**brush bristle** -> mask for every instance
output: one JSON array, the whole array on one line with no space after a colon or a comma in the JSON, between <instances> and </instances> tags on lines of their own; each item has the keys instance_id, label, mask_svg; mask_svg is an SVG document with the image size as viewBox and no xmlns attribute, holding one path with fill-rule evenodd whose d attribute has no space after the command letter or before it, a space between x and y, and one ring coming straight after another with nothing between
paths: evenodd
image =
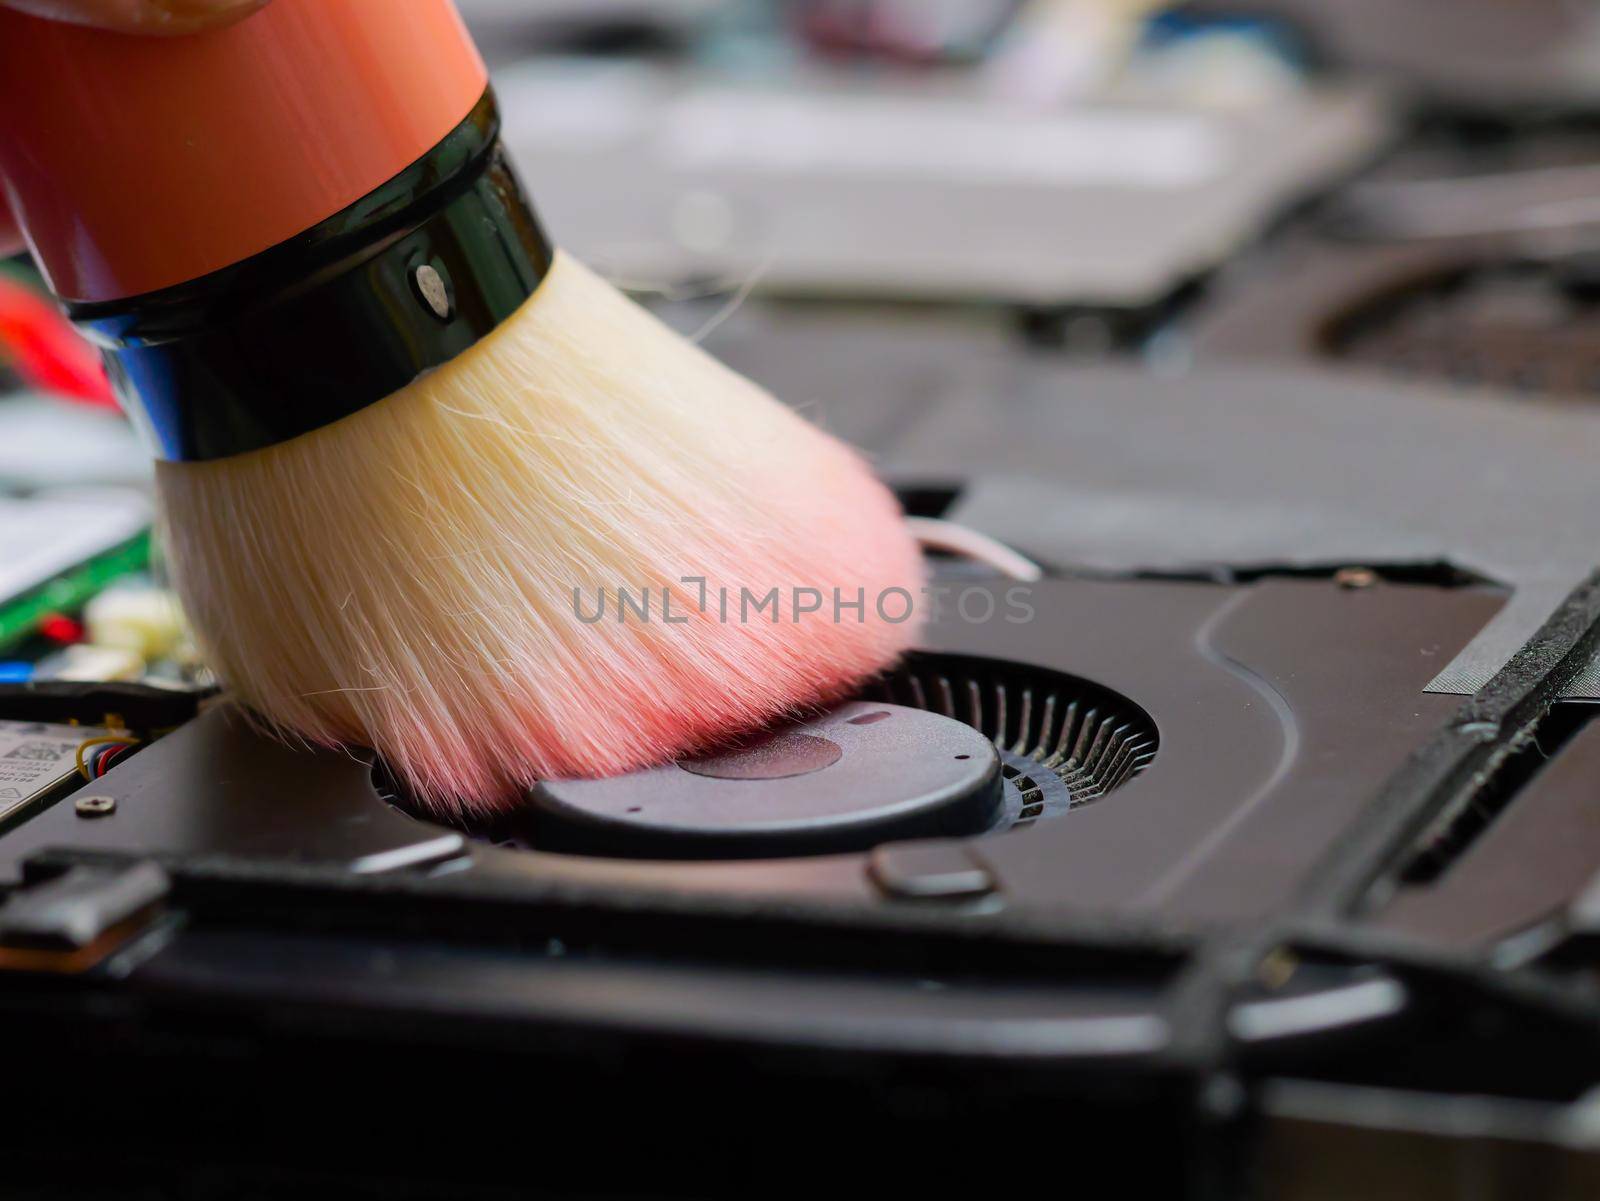
<instances>
[{"instance_id":1,"label":"brush bristle","mask_svg":"<svg viewBox=\"0 0 1600 1201\"><path fill-rule=\"evenodd\" d=\"M670 760L796 709L837 697L896 658L915 635L916 617L902 619L908 600L920 603L921 559L894 500L856 454L668 330L573 260L560 258L537 294L488 339L402 391L335 424L266 450L207 463L162 463L158 476L173 576L209 661L236 694L277 729L322 745L371 746L424 802L449 813L505 807L537 779L604 776ZM762 602L778 589L778 621Z\"/></svg>"}]
</instances>

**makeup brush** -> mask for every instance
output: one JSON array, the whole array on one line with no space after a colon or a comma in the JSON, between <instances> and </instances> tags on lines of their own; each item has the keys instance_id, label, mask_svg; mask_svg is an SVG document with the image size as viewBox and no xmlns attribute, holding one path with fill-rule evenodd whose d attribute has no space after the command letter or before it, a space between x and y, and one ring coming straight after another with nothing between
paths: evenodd
<instances>
[{"instance_id":1,"label":"makeup brush","mask_svg":"<svg viewBox=\"0 0 1600 1201\"><path fill-rule=\"evenodd\" d=\"M893 660L915 636L921 558L893 499L856 454L671 332L546 240L499 145L499 122L482 64L449 0L276 0L226 30L148 40L0 14L0 173L39 264L74 320L102 347L114 387L155 448L170 567L204 653L235 694L273 728L316 744L373 747L422 802L448 813L509 806L534 779L612 774L667 760L840 695Z\"/></svg>"}]
</instances>

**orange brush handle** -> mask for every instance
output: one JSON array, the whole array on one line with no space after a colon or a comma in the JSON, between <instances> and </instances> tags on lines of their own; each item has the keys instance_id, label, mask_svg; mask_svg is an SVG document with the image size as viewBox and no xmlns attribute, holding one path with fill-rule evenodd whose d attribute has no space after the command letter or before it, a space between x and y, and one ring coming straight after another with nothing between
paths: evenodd
<instances>
[{"instance_id":1,"label":"orange brush handle","mask_svg":"<svg viewBox=\"0 0 1600 1201\"><path fill-rule=\"evenodd\" d=\"M224 30L173 38L136 37L59 24L0 9L0 179L41 269L60 298L76 302L114 301L183 283L249 258L315 225L359 200L435 147L472 109L487 87L486 69L450 0L274 0L259 12Z\"/></svg>"}]
</instances>

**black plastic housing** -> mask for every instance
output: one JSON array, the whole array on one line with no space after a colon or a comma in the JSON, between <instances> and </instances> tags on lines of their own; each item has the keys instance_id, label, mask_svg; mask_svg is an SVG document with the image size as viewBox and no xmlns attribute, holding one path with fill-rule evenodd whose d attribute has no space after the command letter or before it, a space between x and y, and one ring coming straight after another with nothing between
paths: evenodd
<instances>
[{"instance_id":1,"label":"black plastic housing","mask_svg":"<svg viewBox=\"0 0 1600 1201\"><path fill-rule=\"evenodd\" d=\"M554 255L499 141L499 115L488 90L472 111L436 148L367 196L300 235L239 263L182 285L116 302L70 305L68 315L102 349L113 385L158 458L173 460L208 460L256 450L333 423L397 391L475 344L519 308L544 280Z\"/></svg>"}]
</instances>

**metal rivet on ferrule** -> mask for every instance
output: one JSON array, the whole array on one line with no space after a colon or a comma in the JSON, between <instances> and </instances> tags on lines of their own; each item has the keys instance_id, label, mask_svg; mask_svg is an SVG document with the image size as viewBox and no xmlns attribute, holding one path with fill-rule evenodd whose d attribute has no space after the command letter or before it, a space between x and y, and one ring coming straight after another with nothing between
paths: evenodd
<instances>
[{"instance_id":1,"label":"metal rivet on ferrule","mask_svg":"<svg viewBox=\"0 0 1600 1201\"><path fill-rule=\"evenodd\" d=\"M114 797L102 795L95 795L78 798L75 802L74 806L77 816L84 818L95 818L108 816L115 812L116 806L116 801Z\"/></svg>"},{"instance_id":2,"label":"metal rivet on ferrule","mask_svg":"<svg viewBox=\"0 0 1600 1201\"><path fill-rule=\"evenodd\" d=\"M1335 573L1334 580L1338 587L1349 590L1356 590L1370 588L1378 582L1378 574L1371 569L1364 567L1345 567Z\"/></svg>"},{"instance_id":3,"label":"metal rivet on ferrule","mask_svg":"<svg viewBox=\"0 0 1600 1201\"><path fill-rule=\"evenodd\" d=\"M442 321L450 320L453 314L453 307L447 285L439 270L430 264L421 264L412 271L412 285L417 296L435 317Z\"/></svg>"}]
</instances>

